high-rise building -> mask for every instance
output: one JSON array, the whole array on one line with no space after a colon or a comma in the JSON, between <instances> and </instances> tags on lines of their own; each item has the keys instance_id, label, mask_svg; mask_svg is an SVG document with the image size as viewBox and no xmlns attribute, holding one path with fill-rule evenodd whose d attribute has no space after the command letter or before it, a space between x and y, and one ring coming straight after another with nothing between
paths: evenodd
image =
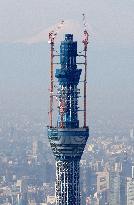
<instances>
[{"instance_id":1,"label":"high-rise building","mask_svg":"<svg viewBox=\"0 0 134 205\"><path fill-rule=\"evenodd\" d=\"M121 172L120 179L120 204L122 205L126 205L126 176L124 176Z\"/></svg>"},{"instance_id":2,"label":"high-rise building","mask_svg":"<svg viewBox=\"0 0 134 205\"><path fill-rule=\"evenodd\" d=\"M130 129L130 137L133 141L134 139L134 129L132 129L134 128Z\"/></svg>"},{"instance_id":3,"label":"high-rise building","mask_svg":"<svg viewBox=\"0 0 134 205\"><path fill-rule=\"evenodd\" d=\"M65 34L65 40L61 42L60 49L60 62L61 68L57 69L56 70L55 76L58 80L59 85L57 95L59 104L58 109L58 114L57 125L56 127L50 126L48 128L48 136L52 150L54 154L56 161L56 205L80 205L80 186L79 180L80 170L79 163L82 155L89 135L89 131L88 127L84 124L81 128L79 125L78 112L79 107L78 106L79 91L78 86L82 69L77 68L76 56L78 56L77 51L77 42L73 40L73 34ZM85 51L85 60L86 58L86 49ZM86 60L85 62L85 69L86 67ZM85 94L83 98L86 98Z\"/></svg>"},{"instance_id":4,"label":"high-rise building","mask_svg":"<svg viewBox=\"0 0 134 205\"><path fill-rule=\"evenodd\" d=\"M32 154L33 156L37 156L37 153L38 145L36 140L34 140L32 144Z\"/></svg>"},{"instance_id":5,"label":"high-rise building","mask_svg":"<svg viewBox=\"0 0 134 205\"><path fill-rule=\"evenodd\" d=\"M120 173L116 171L111 171L109 174L109 205L120 205Z\"/></svg>"},{"instance_id":6,"label":"high-rise building","mask_svg":"<svg viewBox=\"0 0 134 205\"><path fill-rule=\"evenodd\" d=\"M126 196L127 200L126 201L126 205L134 205L134 179L129 177L127 177L126 184Z\"/></svg>"},{"instance_id":7,"label":"high-rise building","mask_svg":"<svg viewBox=\"0 0 134 205\"><path fill-rule=\"evenodd\" d=\"M131 160L128 159L127 154L126 152L125 155L125 156L121 164L122 164L122 167L120 175L120 204L122 205L126 205L127 202L125 201L127 200L126 197L127 197L126 190L126 185L127 177L131 178L132 176L132 164Z\"/></svg>"},{"instance_id":8,"label":"high-rise building","mask_svg":"<svg viewBox=\"0 0 134 205\"><path fill-rule=\"evenodd\" d=\"M132 165L132 177L134 180L134 165Z\"/></svg>"},{"instance_id":9,"label":"high-rise building","mask_svg":"<svg viewBox=\"0 0 134 205\"><path fill-rule=\"evenodd\" d=\"M108 203L108 198L109 182L109 173L107 172L97 172L97 192L99 200L99 205L109 204Z\"/></svg>"}]
</instances>

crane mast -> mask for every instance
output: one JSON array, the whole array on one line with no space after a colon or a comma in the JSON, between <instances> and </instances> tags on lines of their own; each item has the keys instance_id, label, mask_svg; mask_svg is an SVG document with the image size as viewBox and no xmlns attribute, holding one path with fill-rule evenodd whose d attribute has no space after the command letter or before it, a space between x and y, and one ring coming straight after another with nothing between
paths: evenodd
<instances>
[{"instance_id":1,"label":"crane mast","mask_svg":"<svg viewBox=\"0 0 134 205\"><path fill-rule=\"evenodd\" d=\"M88 40L89 36L86 26L85 14L83 14L83 19L84 33L83 40L82 42L84 46L84 56L85 60L84 65L84 127L86 127L87 115L86 117L87 109L87 46L89 42Z\"/></svg>"},{"instance_id":2,"label":"crane mast","mask_svg":"<svg viewBox=\"0 0 134 205\"><path fill-rule=\"evenodd\" d=\"M54 71L54 51L55 39L59 31L62 27L64 23L63 19L58 25L55 32L53 29L50 33L49 31L49 39L48 43L50 44L50 101L49 116L49 124L51 128L53 125L53 100L54 84L54 73L53 75Z\"/></svg>"}]
</instances>

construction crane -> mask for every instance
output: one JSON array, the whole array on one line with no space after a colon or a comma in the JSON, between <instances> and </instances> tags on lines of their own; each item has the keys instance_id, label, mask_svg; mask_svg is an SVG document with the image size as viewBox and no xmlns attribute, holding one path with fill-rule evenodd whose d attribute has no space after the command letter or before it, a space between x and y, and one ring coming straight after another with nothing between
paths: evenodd
<instances>
[{"instance_id":1,"label":"construction crane","mask_svg":"<svg viewBox=\"0 0 134 205\"><path fill-rule=\"evenodd\" d=\"M49 38L48 43L49 43L51 47L50 54L50 60L51 58L50 63L50 104L49 115L50 123L50 127L52 127L53 115L53 94L54 86L54 82L53 78L54 78L53 74L54 64L53 60L54 58L54 47L55 39L59 31L62 27L64 23L63 19L57 26L56 30L51 30L53 31L49 32Z\"/></svg>"},{"instance_id":2,"label":"construction crane","mask_svg":"<svg viewBox=\"0 0 134 205\"><path fill-rule=\"evenodd\" d=\"M87 109L86 111L87 104L86 106L87 102L86 104L87 99L86 101L87 89L87 84L86 86L87 82L87 46L89 42L89 35L87 29L85 14L81 14L83 15L83 20L84 32L83 32L84 34L82 43L84 44L84 56L85 60L84 65L85 65L84 72L84 127L86 127L86 117L87 119L86 115Z\"/></svg>"}]
</instances>

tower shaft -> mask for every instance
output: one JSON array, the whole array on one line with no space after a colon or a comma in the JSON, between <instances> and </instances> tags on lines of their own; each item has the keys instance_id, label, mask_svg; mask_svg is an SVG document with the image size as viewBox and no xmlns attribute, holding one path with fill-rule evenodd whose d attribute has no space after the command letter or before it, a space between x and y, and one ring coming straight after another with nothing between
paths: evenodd
<instances>
[{"instance_id":1,"label":"tower shaft","mask_svg":"<svg viewBox=\"0 0 134 205\"><path fill-rule=\"evenodd\" d=\"M57 204L60 205L66 205L70 204L75 205L80 205L80 194L79 177L79 160L74 160L72 161L57 161L56 164L56 194Z\"/></svg>"}]
</instances>

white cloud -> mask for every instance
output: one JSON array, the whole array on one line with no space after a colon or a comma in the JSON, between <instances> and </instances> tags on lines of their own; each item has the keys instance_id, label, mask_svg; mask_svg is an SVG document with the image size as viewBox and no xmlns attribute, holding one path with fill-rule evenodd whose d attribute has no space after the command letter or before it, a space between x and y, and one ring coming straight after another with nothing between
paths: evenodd
<instances>
[{"instance_id":1,"label":"white cloud","mask_svg":"<svg viewBox=\"0 0 134 205\"><path fill-rule=\"evenodd\" d=\"M58 32L57 38L56 39L62 38L63 34L66 33L72 33L76 36L78 37L78 34L81 29L81 24L80 26L79 22L71 20L65 20L62 27L60 28L62 29L57 29L60 24L60 22L48 28L43 30L38 33L26 38L19 39L19 40L13 42L24 43L31 44L43 42L48 42L48 37L49 31L50 33L53 29L56 32Z\"/></svg>"}]
</instances>

